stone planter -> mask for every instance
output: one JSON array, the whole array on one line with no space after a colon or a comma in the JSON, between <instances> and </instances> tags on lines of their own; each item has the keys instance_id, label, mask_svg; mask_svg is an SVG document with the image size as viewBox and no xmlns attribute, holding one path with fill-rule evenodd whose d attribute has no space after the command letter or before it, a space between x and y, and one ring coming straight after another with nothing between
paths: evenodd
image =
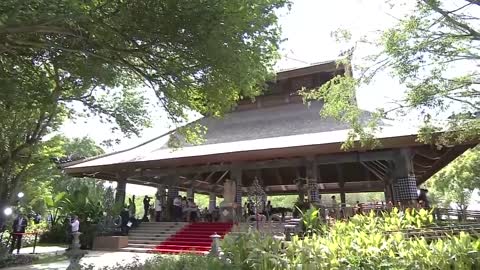
<instances>
[{"instance_id":1,"label":"stone planter","mask_svg":"<svg viewBox=\"0 0 480 270\"><path fill-rule=\"evenodd\" d=\"M94 240L93 246L93 250L118 250L120 249L128 246L128 236L96 236Z\"/></svg>"}]
</instances>

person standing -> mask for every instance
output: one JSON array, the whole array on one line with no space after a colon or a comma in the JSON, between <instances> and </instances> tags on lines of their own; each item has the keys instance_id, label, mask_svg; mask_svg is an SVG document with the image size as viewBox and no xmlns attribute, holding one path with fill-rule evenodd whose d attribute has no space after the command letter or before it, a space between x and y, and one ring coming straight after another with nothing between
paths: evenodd
<instances>
[{"instance_id":1,"label":"person standing","mask_svg":"<svg viewBox=\"0 0 480 270\"><path fill-rule=\"evenodd\" d=\"M272 214L272 207L271 202L272 201L268 200L265 211L266 213L267 220L270 220L270 218Z\"/></svg>"},{"instance_id":2,"label":"person standing","mask_svg":"<svg viewBox=\"0 0 480 270\"><path fill-rule=\"evenodd\" d=\"M19 213L15 220L14 220L12 228L13 233L12 237L12 241L9 252L11 254L15 248L16 246L17 252L18 255L21 247L21 243L23 235L25 232L28 222L27 218L24 217L22 213Z\"/></svg>"},{"instance_id":3,"label":"person standing","mask_svg":"<svg viewBox=\"0 0 480 270\"><path fill-rule=\"evenodd\" d=\"M155 220L156 222L160 222L161 220L161 215L162 207L161 202L159 198L157 198L155 202Z\"/></svg>"},{"instance_id":4,"label":"person standing","mask_svg":"<svg viewBox=\"0 0 480 270\"><path fill-rule=\"evenodd\" d=\"M129 227L128 225L130 217L128 207L126 204L120 213L121 221L121 230L123 235L128 235L129 231Z\"/></svg>"},{"instance_id":5,"label":"person standing","mask_svg":"<svg viewBox=\"0 0 480 270\"><path fill-rule=\"evenodd\" d=\"M177 221L181 221L182 213L182 199L180 195L179 196L175 198L173 202L174 210L174 221L179 222Z\"/></svg>"},{"instance_id":6,"label":"person standing","mask_svg":"<svg viewBox=\"0 0 480 270\"><path fill-rule=\"evenodd\" d=\"M72 235L79 232L79 228L80 224L78 217L79 216L74 215L71 223L71 231Z\"/></svg>"},{"instance_id":7,"label":"person standing","mask_svg":"<svg viewBox=\"0 0 480 270\"><path fill-rule=\"evenodd\" d=\"M148 220L148 215L150 207L150 202L151 198L147 195L146 194L143 200L144 210L144 215L142 221L147 222Z\"/></svg>"},{"instance_id":8,"label":"person standing","mask_svg":"<svg viewBox=\"0 0 480 270\"><path fill-rule=\"evenodd\" d=\"M336 219L338 219L338 205L336 199L336 197L335 196L331 196L331 218Z\"/></svg>"},{"instance_id":9,"label":"person standing","mask_svg":"<svg viewBox=\"0 0 480 270\"><path fill-rule=\"evenodd\" d=\"M136 213L135 196L134 194L129 200L129 212L130 218L135 218Z\"/></svg>"},{"instance_id":10,"label":"person standing","mask_svg":"<svg viewBox=\"0 0 480 270\"><path fill-rule=\"evenodd\" d=\"M79 232L79 229L80 223L77 215L74 215L70 224L71 230L71 235L69 243L71 246L73 243L74 235Z\"/></svg>"}]
</instances>

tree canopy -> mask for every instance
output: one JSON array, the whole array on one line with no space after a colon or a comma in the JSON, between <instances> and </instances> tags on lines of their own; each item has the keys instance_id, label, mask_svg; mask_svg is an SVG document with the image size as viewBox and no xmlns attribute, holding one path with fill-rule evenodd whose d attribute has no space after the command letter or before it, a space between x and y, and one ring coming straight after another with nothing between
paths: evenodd
<instances>
[{"instance_id":1,"label":"tree canopy","mask_svg":"<svg viewBox=\"0 0 480 270\"><path fill-rule=\"evenodd\" d=\"M432 177L428 183L435 195L446 204L454 203L461 209L466 209L470 203L473 193L478 191L480 188L480 147L479 146L467 151Z\"/></svg>"},{"instance_id":2,"label":"tree canopy","mask_svg":"<svg viewBox=\"0 0 480 270\"><path fill-rule=\"evenodd\" d=\"M59 193L64 192L69 194L83 186L89 187L90 195L101 199L103 185L99 190L99 181L92 179L84 179L80 180L68 176L63 173L56 162L59 158L75 156L80 157L90 157L104 153L102 149L96 145L94 141L86 137L70 139L59 135L53 137L46 141L39 143L38 150L32 158L29 164L26 165L21 182L17 183L17 187L16 191L21 191L25 193L25 197L22 199L24 208L43 214L45 198L55 198ZM13 187L6 187L10 190Z\"/></svg>"},{"instance_id":3,"label":"tree canopy","mask_svg":"<svg viewBox=\"0 0 480 270\"><path fill-rule=\"evenodd\" d=\"M41 0L25 1L8 0L0 2L0 176L2 183L0 190L0 203L11 197L11 193L21 181L24 168L29 164L38 150L38 144L45 135L58 129L66 119L97 116L105 122L111 123L127 136L137 134L150 123L149 114L149 100L145 98L145 91L154 91L159 100L152 106L164 108L173 123L180 123L185 120L187 111L192 110L205 115L219 115L228 110L242 97L252 97L258 94L276 59L280 35L275 10L289 4L287 0L217 1L162 0L146 1L132 1L110 0L86 1ZM195 132L188 132L190 140Z\"/></svg>"},{"instance_id":4,"label":"tree canopy","mask_svg":"<svg viewBox=\"0 0 480 270\"><path fill-rule=\"evenodd\" d=\"M337 76L316 91L306 94L307 98L323 98L326 103L322 114L348 122L352 125L353 130L345 146L350 146L355 139L360 138L363 143L374 143L374 132L379 129L382 119L397 119L412 111L419 112L424 124L420 130L421 140L445 144L477 139L480 132L480 88L480 76L476 62L480 57L480 30L479 25L480 5L479 1L463 0L450 1L430 0L416 0L416 5L412 12L398 21L396 25L383 31L380 35L363 37L358 40L352 40L352 33L342 30L335 32L336 37L341 40L350 42L351 48L343 53L344 58L340 61L347 66L347 76ZM387 72L406 88L404 99L395 101L395 106L391 108L379 108L368 123L361 122L361 113L355 100L355 91L361 86L370 84L381 72ZM365 45L372 46L381 52L365 57L359 57L358 48ZM389 1L395 9L399 2ZM447 131L438 137L438 131Z\"/></svg>"}]
</instances>

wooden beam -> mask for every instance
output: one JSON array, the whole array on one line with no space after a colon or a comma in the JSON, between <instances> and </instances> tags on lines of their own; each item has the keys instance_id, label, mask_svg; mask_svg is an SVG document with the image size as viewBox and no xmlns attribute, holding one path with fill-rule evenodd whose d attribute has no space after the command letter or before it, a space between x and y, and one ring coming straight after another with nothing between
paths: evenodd
<instances>
[{"instance_id":1,"label":"wooden beam","mask_svg":"<svg viewBox=\"0 0 480 270\"><path fill-rule=\"evenodd\" d=\"M291 158L289 159L278 159L237 164L216 164L196 166L158 169L154 168L148 169L144 169L140 171L135 171L133 175L146 176L165 176L174 174L183 175L187 175L195 173L209 173L213 171L223 171L235 169L249 170L273 168L292 167L298 167L305 166L306 161L305 158ZM326 164L348 163L365 161L382 160L393 160L393 150L380 150L382 151L366 152L352 152L336 154L327 154L314 157L315 161L317 165Z\"/></svg>"},{"instance_id":2,"label":"wooden beam","mask_svg":"<svg viewBox=\"0 0 480 270\"><path fill-rule=\"evenodd\" d=\"M229 171L230 170L226 170L222 175L215 183L215 184L219 184L225 177L228 173Z\"/></svg>"},{"instance_id":3,"label":"wooden beam","mask_svg":"<svg viewBox=\"0 0 480 270\"><path fill-rule=\"evenodd\" d=\"M427 151L420 149L416 149L414 153L417 155L418 155L427 159L433 160L437 160L441 158L442 154L435 153L432 151Z\"/></svg>"},{"instance_id":4,"label":"wooden beam","mask_svg":"<svg viewBox=\"0 0 480 270\"><path fill-rule=\"evenodd\" d=\"M217 171L213 171L206 177L205 181L210 183L212 181L213 177L213 176L216 172Z\"/></svg>"},{"instance_id":5,"label":"wooden beam","mask_svg":"<svg viewBox=\"0 0 480 270\"><path fill-rule=\"evenodd\" d=\"M384 180L385 178L385 173L383 173L376 168L371 165L370 163L366 162L361 162L362 165L373 174L381 180Z\"/></svg>"},{"instance_id":6,"label":"wooden beam","mask_svg":"<svg viewBox=\"0 0 480 270\"><path fill-rule=\"evenodd\" d=\"M319 189L319 194L338 193L350 193L373 192L380 192L384 190L384 184L379 181L365 181L363 182L357 182L349 184L349 182L346 182L346 186L343 188L331 188ZM282 185L278 186L269 186L265 187L265 191L269 194L296 194L298 193L296 185Z\"/></svg>"},{"instance_id":7,"label":"wooden beam","mask_svg":"<svg viewBox=\"0 0 480 270\"><path fill-rule=\"evenodd\" d=\"M389 172L388 171L388 166L382 163L381 161L375 160L376 161L372 161L375 165L385 173Z\"/></svg>"},{"instance_id":8,"label":"wooden beam","mask_svg":"<svg viewBox=\"0 0 480 270\"><path fill-rule=\"evenodd\" d=\"M418 167L425 168L427 169L432 167L434 165L432 164L425 165L423 164L418 162L414 162L414 168L415 166Z\"/></svg>"}]
</instances>

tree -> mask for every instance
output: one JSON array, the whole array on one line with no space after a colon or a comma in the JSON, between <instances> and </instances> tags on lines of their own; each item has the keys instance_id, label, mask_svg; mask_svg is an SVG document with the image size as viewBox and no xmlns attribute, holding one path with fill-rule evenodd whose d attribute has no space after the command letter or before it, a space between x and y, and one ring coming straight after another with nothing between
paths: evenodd
<instances>
[{"instance_id":1,"label":"tree","mask_svg":"<svg viewBox=\"0 0 480 270\"><path fill-rule=\"evenodd\" d=\"M103 194L103 187L102 182L94 179L78 179L70 177L64 174L58 166L56 160L66 157L84 158L102 154L103 150L92 140L88 138L78 138L70 139L59 135L51 138L50 140L39 143L37 152L32 156L31 163L27 165L23 175L23 181L18 187L18 191L24 192L25 196L22 200L22 206L28 211L32 211L44 215L46 208L53 212L53 210L62 208L62 204L58 201L62 201L65 196L56 197L60 193L71 193L83 186L87 186L90 190L90 195L95 196L99 201Z\"/></svg>"},{"instance_id":2,"label":"tree","mask_svg":"<svg viewBox=\"0 0 480 270\"><path fill-rule=\"evenodd\" d=\"M478 191L480 187L480 147L478 146L467 151L432 177L429 181L429 186L435 194L439 196L442 201L448 205L451 203L455 203L461 211L465 211L470 203L473 193Z\"/></svg>"},{"instance_id":3,"label":"tree","mask_svg":"<svg viewBox=\"0 0 480 270\"><path fill-rule=\"evenodd\" d=\"M183 0L175 1L153 0L126 1L116 0L83 1L39 0L27 1L7 0L0 2L0 146L0 205L13 197L12 193L23 181L26 168L39 149L38 144L46 134L56 130L66 119L97 116L103 121L116 124L114 128L129 136L138 135L142 128L149 125L149 105L141 86L147 87L157 95L159 104L167 113L170 120L177 124L184 121L189 109L205 115L220 115L232 107L239 98L252 97L258 94L277 56L278 45L280 37L275 10L288 4L288 0L216 1L195 1ZM185 131L189 140L194 140L197 127Z\"/></svg>"},{"instance_id":4,"label":"tree","mask_svg":"<svg viewBox=\"0 0 480 270\"><path fill-rule=\"evenodd\" d=\"M324 99L326 103L321 115L331 116L351 124L352 131L344 147L352 146L353 141L359 137L364 145L375 145L374 132L378 130L383 119L395 119L413 111L419 112L423 118L423 126L420 130L421 140L443 144L456 143L478 138L480 131L480 88L480 76L476 62L480 57L480 29L478 24L480 7L480 2L471 0L442 1L438 0L417 0L414 11L398 22L394 27L384 30L380 36L365 36L354 42L350 32L343 30L336 31L335 36L340 40L351 42L351 48L345 51L340 63L346 66L346 76L337 76L317 90L304 95L308 99ZM388 72L406 88L404 100L395 101L396 105L391 108L379 108L368 122L362 122L361 112L358 108L355 99L355 92L358 87L368 85L381 72ZM361 58L358 53L358 48L366 44L373 45L380 53ZM446 132L440 135L441 130Z\"/></svg>"}]
</instances>

